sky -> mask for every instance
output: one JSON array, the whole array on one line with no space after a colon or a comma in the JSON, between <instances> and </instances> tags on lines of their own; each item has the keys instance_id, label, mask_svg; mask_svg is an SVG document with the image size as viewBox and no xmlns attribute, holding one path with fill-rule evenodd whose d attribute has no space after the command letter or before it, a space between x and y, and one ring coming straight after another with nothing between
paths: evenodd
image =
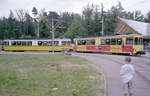
<instances>
[{"instance_id":1,"label":"sky","mask_svg":"<svg viewBox=\"0 0 150 96\"><path fill-rule=\"evenodd\" d=\"M120 1L121 2L123 7L126 11L130 11L139 10L144 14L146 14L149 10L150 12L150 0L0 0L0 17L6 16L7 18L9 15L11 9L14 13L16 9L23 9L28 10L30 14L33 12L31 12L34 5L38 10L45 9L48 13L48 11L67 12L65 11L70 12L79 13L81 14L83 10L83 7L87 5L88 3L90 4L94 3L93 4L101 5L102 2L104 6L104 10L108 10L109 9L113 6L117 5L118 1Z\"/></svg>"}]
</instances>

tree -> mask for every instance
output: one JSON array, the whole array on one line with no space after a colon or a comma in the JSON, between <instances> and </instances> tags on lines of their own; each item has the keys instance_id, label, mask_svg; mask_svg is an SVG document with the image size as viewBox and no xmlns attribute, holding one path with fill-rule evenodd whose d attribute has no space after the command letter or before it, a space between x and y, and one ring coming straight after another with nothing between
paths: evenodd
<instances>
[{"instance_id":1,"label":"tree","mask_svg":"<svg viewBox=\"0 0 150 96\"><path fill-rule=\"evenodd\" d=\"M16 24L16 20L12 11L13 10L10 10L10 14L9 15L7 25L8 23L8 38L14 38L12 39L16 38L16 32L15 31L16 27L15 29Z\"/></svg>"},{"instance_id":2,"label":"tree","mask_svg":"<svg viewBox=\"0 0 150 96\"><path fill-rule=\"evenodd\" d=\"M49 22L47 17L45 16L43 16L40 21L40 38L50 38L50 22Z\"/></svg>"},{"instance_id":3,"label":"tree","mask_svg":"<svg viewBox=\"0 0 150 96\"><path fill-rule=\"evenodd\" d=\"M81 18L77 17L79 18L75 18L72 23L70 27L69 26L68 30L64 35L65 38L69 38L74 39L72 38L78 37L84 35L85 30L83 26L82 27L82 22Z\"/></svg>"},{"instance_id":4,"label":"tree","mask_svg":"<svg viewBox=\"0 0 150 96\"><path fill-rule=\"evenodd\" d=\"M92 25L92 30L93 36L100 36L101 34L100 35L101 29L101 13L99 11L99 6L98 5L94 5L96 6L92 9L95 9L93 10L94 20L93 18L92 23L91 27Z\"/></svg>"},{"instance_id":5,"label":"tree","mask_svg":"<svg viewBox=\"0 0 150 96\"><path fill-rule=\"evenodd\" d=\"M19 36L21 34L21 35L25 35L25 27L24 27L24 21L25 21L25 13L26 13L26 11L22 9L16 10L16 14L17 14L17 19L19 22L18 26L19 26L19 29L20 29L20 33L19 33ZM19 37L20 37L20 36Z\"/></svg>"},{"instance_id":6,"label":"tree","mask_svg":"<svg viewBox=\"0 0 150 96\"><path fill-rule=\"evenodd\" d=\"M150 23L150 10L146 15L146 16L144 20L145 22Z\"/></svg>"},{"instance_id":7,"label":"tree","mask_svg":"<svg viewBox=\"0 0 150 96\"><path fill-rule=\"evenodd\" d=\"M87 34L85 35L90 36L94 35L93 34L92 31L93 33L92 29L92 25L93 13L93 5L89 5L89 4L85 7L84 8L84 9L82 13L83 15L84 23L83 24L85 25L82 25L86 28L84 29L87 29Z\"/></svg>"},{"instance_id":8,"label":"tree","mask_svg":"<svg viewBox=\"0 0 150 96\"><path fill-rule=\"evenodd\" d=\"M30 37L34 37L35 36L34 29L34 25L33 21L32 23L33 19L29 14L30 13L25 13L25 35L27 36L24 36L29 38Z\"/></svg>"},{"instance_id":9,"label":"tree","mask_svg":"<svg viewBox=\"0 0 150 96\"><path fill-rule=\"evenodd\" d=\"M115 6L112 6L111 9L106 12L105 11L104 18L105 18L104 23L104 27L105 25L104 31L105 35L112 35L113 34L117 24L117 19L118 17L122 17L124 12L122 11L124 10L121 4L121 2L117 2L119 3Z\"/></svg>"}]
</instances>

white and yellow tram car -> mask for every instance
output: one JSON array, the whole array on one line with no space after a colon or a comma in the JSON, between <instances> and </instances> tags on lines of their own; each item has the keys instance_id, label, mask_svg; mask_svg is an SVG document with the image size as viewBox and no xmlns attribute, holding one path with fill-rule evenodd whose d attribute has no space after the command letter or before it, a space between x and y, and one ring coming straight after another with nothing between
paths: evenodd
<instances>
[{"instance_id":1,"label":"white and yellow tram car","mask_svg":"<svg viewBox=\"0 0 150 96\"><path fill-rule=\"evenodd\" d=\"M6 51L52 51L52 40L50 39L16 39L12 40L4 40L4 41L3 44L4 42L3 50ZM54 51L62 51L65 47L67 50L71 50L72 49L71 40L69 39L55 39L54 42Z\"/></svg>"}]
</instances>

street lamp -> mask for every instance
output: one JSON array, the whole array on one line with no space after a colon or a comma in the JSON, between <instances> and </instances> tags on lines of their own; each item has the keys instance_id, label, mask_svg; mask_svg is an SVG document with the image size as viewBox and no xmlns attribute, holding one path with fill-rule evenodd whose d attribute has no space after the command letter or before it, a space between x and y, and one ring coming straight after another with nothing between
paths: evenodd
<instances>
[{"instance_id":1,"label":"street lamp","mask_svg":"<svg viewBox=\"0 0 150 96\"><path fill-rule=\"evenodd\" d=\"M39 38L39 23L40 17L38 15L38 10L34 7L33 6L32 13L34 16L33 18L35 23L35 29L37 34L37 38ZM36 28L37 25L37 30Z\"/></svg>"}]
</instances>

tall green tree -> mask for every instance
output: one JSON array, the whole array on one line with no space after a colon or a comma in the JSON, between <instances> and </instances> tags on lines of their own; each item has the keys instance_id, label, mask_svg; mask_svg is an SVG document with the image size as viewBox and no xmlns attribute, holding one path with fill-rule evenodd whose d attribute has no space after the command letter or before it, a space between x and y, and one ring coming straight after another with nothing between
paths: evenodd
<instances>
[{"instance_id":1,"label":"tall green tree","mask_svg":"<svg viewBox=\"0 0 150 96\"><path fill-rule=\"evenodd\" d=\"M111 9L106 12L105 11L104 17L105 21L104 19L104 34L107 35L112 35L113 34L117 24L117 21L118 17L122 17L124 12L123 10L124 10L120 2L117 2L119 3L115 6L112 6Z\"/></svg>"},{"instance_id":2,"label":"tall green tree","mask_svg":"<svg viewBox=\"0 0 150 96\"><path fill-rule=\"evenodd\" d=\"M50 30L50 22L49 22L47 17L45 16L43 16L40 21L40 38L50 38L51 35Z\"/></svg>"},{"instance_id":3,"label":"tall green tree","mask_svg":"<svg viewBox=\"0 0 150 96\"><path fill-rule=\"evenodd\" d=\"M93 35L92 24L93 20L92 22L93 18L93 5L88 4L86 7L84 7L82 14L83 14L83 18L84 22L83 25L86 30L87 28L86 32L87 30L86 34L87 32L86 36L92 36Z\"/></svg>"},{"instance_id":4,"label":"tall green tree","mask_svg":"<svg viewBox=\"0 0 150 96\"><path fill-rule=\"evenodd\" d=\"M64 35L65 38L71 38L71 39L85 35L85 30L82 24L82 21L80 17L76 17L76 19L75 17L72 23L65 34Z\"/></svg>"},{"instance_id":5,"label":"tall green tree","mask_svg":"<svg viewBox=\"0 0 150 96\"><path fill-rule=\"evenodd\" d=\"M148 23L150 23L150 10L146 15L144 21Z\"/></svg>"}]
</instances>

